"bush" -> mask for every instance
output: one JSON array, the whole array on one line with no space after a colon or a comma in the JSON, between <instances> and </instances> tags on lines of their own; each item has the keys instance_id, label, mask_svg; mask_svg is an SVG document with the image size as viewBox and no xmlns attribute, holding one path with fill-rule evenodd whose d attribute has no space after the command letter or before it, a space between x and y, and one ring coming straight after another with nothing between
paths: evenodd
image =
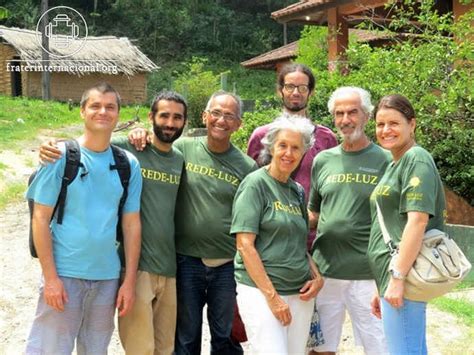
<instances>
[{"instance_id":1,"label":"bush","mask_svg":"<svg viewBox=\"0 0 474 355\"><path fill-rule=\"evenodd\" d=\"M205 58L192 57L194 58L189 63L185 65L185 71L178 76L174 83L174 89L184 95L188 104L188 126L191 128L203 127L201 116L209 98L213 93L219 89L220 81L220 76L215 74L212 71L204 69L207 59Z\"/></svg>"},{"instance_id":2,"label":"bush","mask_svg":"<svg viewBox=\"0 0 474 355\"><path fill-rule=\"evenodd\" d=\"M240 129L232 135L232 142L240 149L244 152L247 150L247 144L251 134L257 127L264 125L273 121L281 112L281 108L264 108L258 101L255 107L257 107L255 112L248 112L244 113L242 120L242 125Z\"/></svg>"}]
</instances>

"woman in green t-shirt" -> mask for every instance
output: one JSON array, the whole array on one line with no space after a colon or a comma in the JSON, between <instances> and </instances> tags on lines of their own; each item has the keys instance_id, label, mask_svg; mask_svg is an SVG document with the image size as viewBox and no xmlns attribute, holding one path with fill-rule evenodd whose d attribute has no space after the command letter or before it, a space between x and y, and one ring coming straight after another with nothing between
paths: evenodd
<instances>
[{"instance_id":1,"label":"woman in green t-shirt","mask_svg":"<svg viewBox=\"0 0 474 355\"><path fill-rule=\"evenodd\" d=\"M414 132L416 124L414 109L408 99L400 95L390 95L382 98L376 110L376 133L379 144L392 152L393 160L371 195L372 227L368 250L369 262L377 283L379 295L372 300L372 312L377 316L382 318L387 345L391 354L426 354L426 303L409 300L404 296L404 280L419 252L425 231L435 228L444 231L445 202L443 186L433 159L427 151L416 145ZM400 251L396 261L389 267L391 258L388 246L385 244L378 220L375 203L379 205L382 217L394 246Z\"/></svg>"},{"instance_id":2,"label":"woman in green t-shirt","mask_svg":"<svg viewBox=\"0 0 474 355\"><path fill-rule=\"evenodd\" d=\"M269 353L304 353L314 306L314 298L322 285L322 280L312 259L307 257L306 248L306 241L308 230L303 188L291 179L291 174L298 166L304 154L312 144L314 126L305 118L285 115L276 119L262 141L263 147L262 154L268 158L269 164L250 174L240 184L234 200L231 233L236 235L237 249L235 260L235 275L237 283L237 299L252 350L254 354Z\"/></svg>"}]
</instances>

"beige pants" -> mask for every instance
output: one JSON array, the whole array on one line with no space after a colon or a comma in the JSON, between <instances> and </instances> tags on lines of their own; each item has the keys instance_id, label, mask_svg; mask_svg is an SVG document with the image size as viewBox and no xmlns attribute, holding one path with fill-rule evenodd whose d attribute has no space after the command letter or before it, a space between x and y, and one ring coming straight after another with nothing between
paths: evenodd
<instances>
[{"instance_id":1,"label":"beige pants","mask_svg":"<svg viewBox=\"0 0 474 355\"><path fill-rule=\"evenodd\" d=\"M136 286L136 300L131 312L124 317L119 317L119 333L122 345L125 350L126 354L135 355L159 355L164 354L168 355L173 353L175 336L176 320L176 279L153 274L143 271L138 271Z\"/></svg>"}]
</instances>

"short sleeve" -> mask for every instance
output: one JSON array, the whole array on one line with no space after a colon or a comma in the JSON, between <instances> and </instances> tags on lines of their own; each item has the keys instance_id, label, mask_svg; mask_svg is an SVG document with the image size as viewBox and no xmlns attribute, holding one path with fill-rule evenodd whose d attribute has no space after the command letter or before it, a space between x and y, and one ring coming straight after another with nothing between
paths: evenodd
<instances>
[{"instance_id":1,"label":"short sleeve","mask_svg":"<svg viewBox=\"0 0 474 355\"><path fill-rule=\"evenodd\" d=\"M257 162L261 151L263 147L261 141L265 133L265 131L263 127L257 127L259 128L255 129L250 138L248 142L247 153L247 155Z\"/></svg>"},{"instance_id":2,"label":"short sleeve","mask_svg":"<svg viewBox=\"0 0 474 355\"><path fill-rule=\"evenodd\" d=\"M311 184L309 197L308 204L308 210L315 212L319 212L320 210L321 200L319 192L318 180L318 173L320 169L320 164L318 164L318 156L314 159L311 174Z\"/></svg>"},{"instance_id":3,"label":"short sleeve","mask_svg":"<svg viewBox=\"0 0 474 355\"><path fill-rule=\"evenodd\" d=\"M181 137L183 138L181 138L177 140L173 143L173 147L175 148L180 152L184 154L184 144L185 138Z\"/></svg>"},{"instance_id":4,"label":"short sleeve","mask_svg":"<svg viewBox=\"0 0 474 355\"><path fill-rule=\"evenodd\" d=\"M128 190L127 200L126 201L123 209L124 213L129 213L138 212L140 209L140 201L142 186L142 178L141 173L140 166L137 159L133 155L128 152L126 152L130 162L131 174Z\"/></svg>"},{"instance_id":5,"label":"short sleeve","mask_svg":"<svg viewBox=\"0 0 474 355\"><path fill-rule=\"evenodd\" d=\"M112 137L111 142L112 144L117 146L123 149L127 149L128 151L128 138L126 137L121 136L119 137Z\"/></svg>"},{"instance_id":6,"label":"short sleeve","mask_svg":"<svg viewBox=\"0 0 474 355\"><path fill-rule=\"evenodd\" d=\"M401 177L401 188L400 213L405 213L413 211L423 212L427 213L431 216L435 215L437 193L436 186L437 177L434 168L429 163L422 161L413 161L405 168Z\"/></svg>"},{"instance_id":7,"label":"short sleeve","mask_svg":"<svg viewBox=\"0 0 474 355\"><path fill-rule=\"evenodd\" d=\"M61 142L59 145L62 155L56 162L42 166L40 166L31 184L28 188L26 193L26 197L33 200L36 203L52 207L56 206L61 186L62 178L64 174L65 162L65 145Z\"/></svg>"},{"instance_id":8,"label":"short sleeve","mask_svg":"<svg viewBox=\"0 0 474 355\"><path fill-rule=\"evenodd\" d=\"M254 185L249 184L244 180L239 187L234 199L232 217L231 234L242 232L258 234L259 232L259 227L264 207L263 197L258 188Z\"/></svg>"}]
</instances>

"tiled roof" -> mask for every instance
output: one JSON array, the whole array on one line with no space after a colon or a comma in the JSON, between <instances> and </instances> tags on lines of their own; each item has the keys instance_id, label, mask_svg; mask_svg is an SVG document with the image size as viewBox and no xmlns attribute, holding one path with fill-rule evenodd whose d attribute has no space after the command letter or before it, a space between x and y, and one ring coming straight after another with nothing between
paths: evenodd
<instances>
[{"instance_id":1,"label":"tiled roof","mask_svg":"<svg viewBox=\"0 0 474 355\"><path fill-rule=\"evenodd\" d=\"M273 68L276 62L294 59L297 55L298 41L296 41L262 54L241 63L241 65L247 68ZM383 32L371 31L359 29L349 29L349 34L356 36L356 40L359 42L363 42L370 43L375 41L392 39L396 37L406 37L410 34L400 34Z\"/></svg>"},{"instance_id":2,"label":"tiled roof","mask_svg":"<svg viewBox=\"0 0 474 355\"><path fill-rule=\"evenodd\" d=\"M276 20L281 17L291 15L291 14L314 8L323 5L329 5L333 3L336 7L337 1L335 0L304 0L290 5L285 8L275 11L271 13L271 17Z\"/></svg>"},{"instance_id":3,"label":"tiled roof","mask_svg":"<svg viewBox=\"0 0 474 355\"><path fill-rule=\"evenodd\" d=\"M286 59L292 59L296 57L297 53L297 49L298 41L293 42L281 47L277 48L241 63L241 65L247 68L258 66L265 66L265 64L269 64L271 66L278 61L282 61Z\"/></svg>"}]
</instances>

